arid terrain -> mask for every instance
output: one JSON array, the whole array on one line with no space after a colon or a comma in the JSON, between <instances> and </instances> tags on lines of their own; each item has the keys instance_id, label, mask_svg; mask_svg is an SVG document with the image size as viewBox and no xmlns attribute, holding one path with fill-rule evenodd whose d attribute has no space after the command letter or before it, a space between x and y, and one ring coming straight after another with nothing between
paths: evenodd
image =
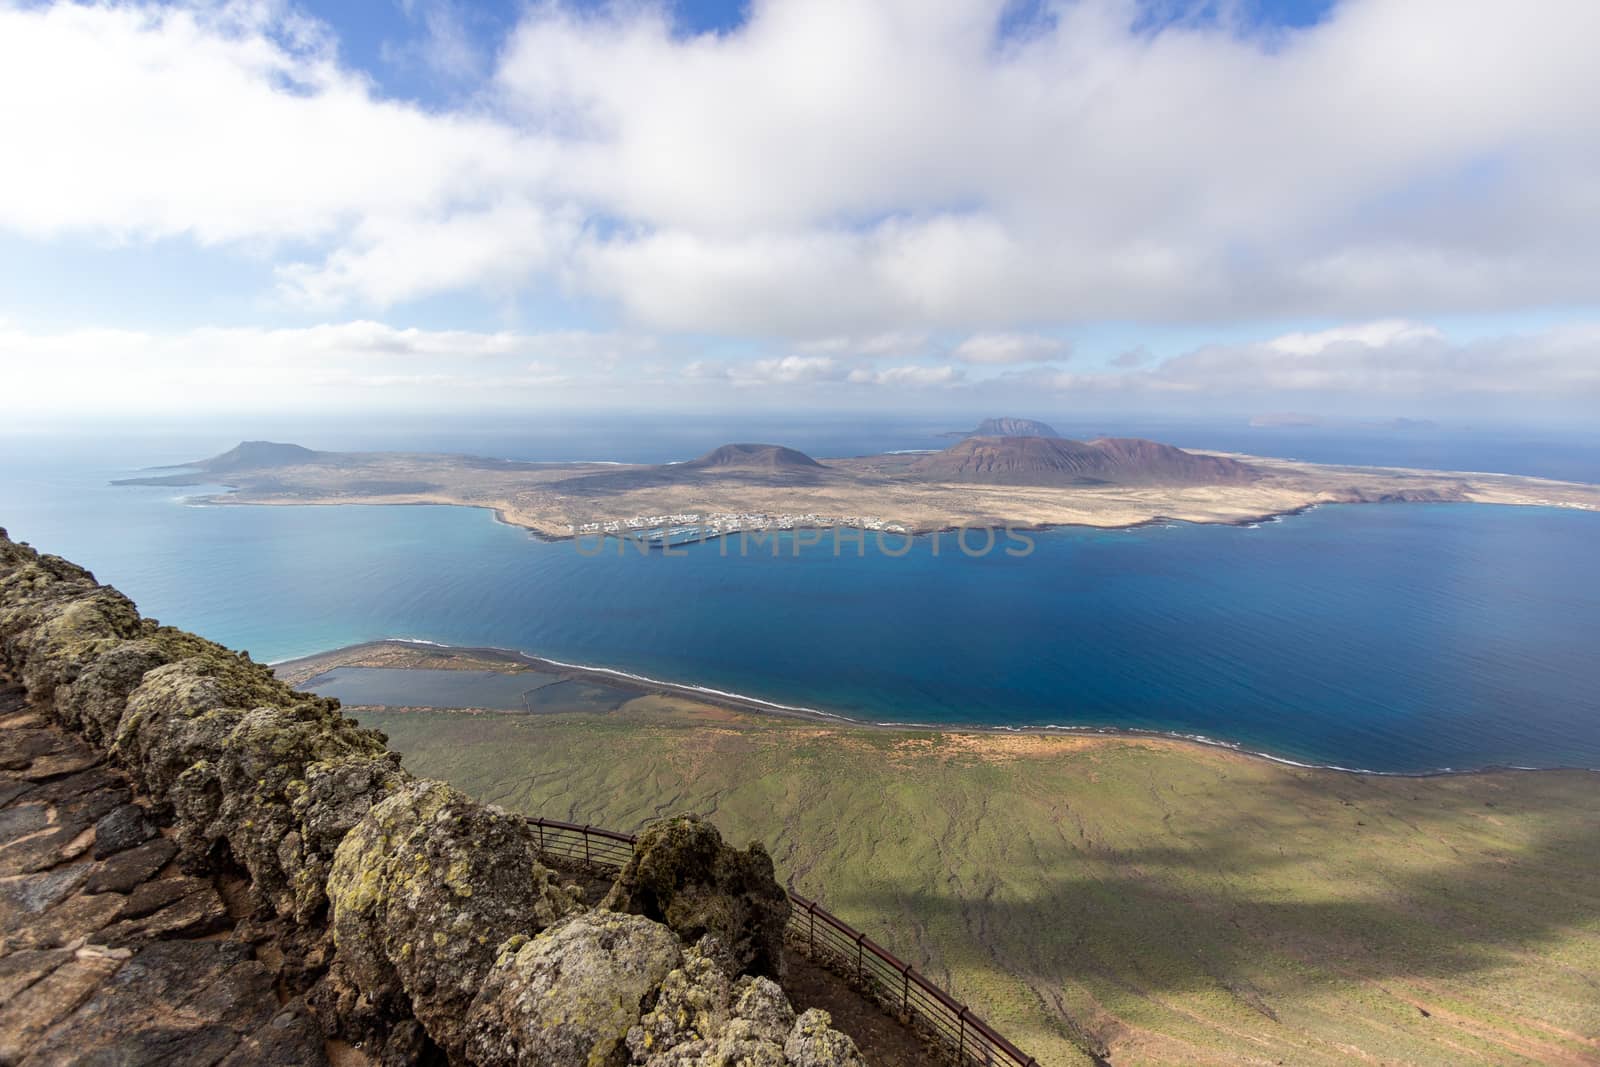
<instances>
[{"instance_id":1,"label":"arid terrain","mask_svg":"<svg viewBox=\"0 0 1600 1067\"><path fill-rule=\"evenodd\" d=\"M413 772L444 777L480 799L512 810L627 830L669 811L708 813L732 839L765 841L785 878L943 982L1043 1064L1111 1063L1597 1063L1600 1047L1600 775L1578 771L1497 772L1421 777L1374 776L1288 766L1218 748L1161 738L877 729L775 718L667 694L644 694L602 714L530 714L346 709L386 733ZM521 670L498 654L371 645L286 666L295 683L338 664Z\"/></svg>"},{"instance_id":2,"label":"arid terrain","mask_svg":"<svg viewBox=\"0 0 1600 1067\"><path fill-rule=\"evenodd\" d=\"M1203 523L1247 523L1321 504L1399 501L1453 501L1600 509L1600 487L1512 475L1321 465L1269 458L1190 452L1138 439L1110 439L1086 443L1039 437L968 437L944 451L818 460L777 445L728 445L690 462L659 465L526 462L447 454L318 452L296 446L255 441L173 473L151 472L123 484L226 485L233 491L211 497L214 502L245 504L449 504L493 509L502 520L552 539L595 533L624 533L691 524L718 535L744 530L853 528L918 533L964 526L1039 528L1060 525L1116 527L1163 519Z\"/></svg>"}]
</instances>

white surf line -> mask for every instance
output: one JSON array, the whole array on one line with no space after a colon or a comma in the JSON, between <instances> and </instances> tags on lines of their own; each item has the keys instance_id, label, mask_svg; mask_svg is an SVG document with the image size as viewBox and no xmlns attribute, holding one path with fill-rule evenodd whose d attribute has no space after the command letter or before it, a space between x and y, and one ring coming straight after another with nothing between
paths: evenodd
<instances>
[{"instance_id":1,"label":"white surf line","mask_svg":"<svg viewBox=\"0 0 1600 1067\"><path fill-rule=\"evenodd\" d=\"M740 693L705 686L667 680L607 667L564 661L514 648L488 645L480 646L460 646L416 638L393 637L380 640L406 644L414 644L445 648L459 648L478 647L529 658L558 667L614 677L631 682L674 690L704 694L783 711L829 718L848 723L859 723L863 721L844 715L806 706L786 704Z\"/></svg>"},{"instance_id":2,"label":"white surf line","mask_svg":"<svg viewBox=\"0 0 1600 1067\"><path fill-rule=\"evenodd\" d=\"M1247 747L1243 744L1197 734L1144 728L1088 725L1035 724L1027 725L995 724L927 723L893 720L867 720L801 705L792 705L711 687L668 681L617 669L563 661L504 646L464 646L413 638L386 638L382 641L446 648L480 647L529 658L563 668L607 675L625 680L680 691L705 694L782 711L826 718L849 724L904 729L924 729L948 732L1006 732L1023 734L1056 733L1091 734L1110 737L1147 737L1191 742L1256 757L1300 769L1327 770L1360 775L1406 778L1475 773L1449 766L1418 771L1384 771L1325 763L1305 762ZM1542 768L1513 765L1486 765L1478 770L1534 771L1560 769L1596 770L1600 768Z\"/></svg>"}]
</instances>

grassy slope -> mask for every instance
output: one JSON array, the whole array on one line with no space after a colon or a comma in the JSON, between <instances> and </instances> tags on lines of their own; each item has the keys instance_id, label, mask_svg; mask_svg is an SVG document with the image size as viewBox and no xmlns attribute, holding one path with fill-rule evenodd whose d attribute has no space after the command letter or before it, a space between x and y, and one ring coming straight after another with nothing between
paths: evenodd
<instances>
[{"instance_id":1,"label":"grassy slope","mask_svg":"<svg viewBox=\"0 0 1600 1067\"><path fill-rule=\"evenodd\" d=\"M1157 740L968 736L835 729L709 710L664 697L644 697L612 716L551 718L360 713L387 733L414 773L446 777L479 797L517 810L625 829L679 809L710 813L732 839L763 839L793 883L941 979L1044 1064L1081 1063L1081 1046L1108 1050L1113 1062L1508 1062L1600 1062L1600 776L1559 772L1414 779L1363 777L1283 767L1222 751Z\"/></svg>"}]
</instances>

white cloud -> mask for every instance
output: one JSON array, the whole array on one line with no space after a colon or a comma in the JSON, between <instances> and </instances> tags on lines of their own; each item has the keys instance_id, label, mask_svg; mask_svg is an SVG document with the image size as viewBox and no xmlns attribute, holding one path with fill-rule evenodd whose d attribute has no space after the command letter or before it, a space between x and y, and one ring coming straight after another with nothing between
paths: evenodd
<instances>
[{"instance_id":1,"label":"white cloud","mask_svg":"<svg viewBox=\"0 0 1600 1067\"><path fill-rule=\"evenodd\" d=\"M1444 335L1435 327L1399 320L1382 320L1375 322L1344 326L1316 332L1290 333L1273 338L1265 343L1269 349L1291 356L1302 357L1316 356L1336 346L1352 345L1370 349L1442 341Z\"/></svg>"},{"instance_id":2,"label":"white cloud","mask_svg":"<svg viewBox=\"0 0 1600 1067\"><path fill-rule=\"evenodd\" d=\"M687 365L684 374L688 378L726 381L738 386L800 386L833 385L921 388L954 384L962 379L962 373L954 367L911 364L876 369L854 365L848 361L825 355L787 355L787 356L723 363L696 361Z\"/></svg>"},{"instance_id":3,"label":"white cloud","mask_svg":"<svg viewBox=\"0 0 1600 1067\"><path fill-rule=\"evenodd\" d=\"M869 359L917 355L928 348L931 339L926 332L904 331L889 331L865 336L837 335L798 342L794 347L799 353L840 355Z\"/></svg>"},{"instance_id":4,"label":"white cloud","mask_svg":"<svg viewBox=\"0 0 1600 1067\"><path fill-rule=\"evenodd\" d=\"M810 356L791 355L787 356L724 364L715 364L699 361L689 364L686 370L687 377L722 379L738 385L792 385L839 381L848 376L848 369L844 363L830 356Z\"/></svg>"},{"instance_id":5,"label":"white cloud","mask_svg":"<svg viewBox=\"0 0 1600 1067\"><path fill-rule=\"evenodd\" d=\"M1393 400L1424 409L1470 401L1478 405L1531 400L1556 405L1590 404L1600 391L1600 324L1573 324L1532 333L1454 341L1439 329L1424 324L1393 320L1349 325L1314 333L1290 333L1250 343L1205 345L1154 365L1113 359L1112 364L1125 369L1070 374L1048 366L1010 373L997 380L1012 390L1143 398L1147 405L1183 396L1208 407L1224 401L1318 397L1352 411Z\"/></svg>"},{"instance_id":6,"label":"white cloud","mask_svg":"<svg viewBox=\"0 0 1600 1067\"><path fill-rule=\"evenodd\" d=\"M1262 36L1225 20L1139 30L1136 0L1079 0L1051 5L1052 22L1021 40L996 41L1004 0L764 0L743 27L723 35L675 36L662 6L625 4L584 15L552 2L530 6L481 87L457 105L431 110L378 97L366 76L342 65L328 30L272 0L37 5L0 2L0 97L27 105L0 108L0 229L37 241L84 235L114 243L180 239L268 256L286 299L317 308L384 308L463 288L511 297L530 288L613 305L631 329L790 340L794 359L918 356L906 338L975 332L955 358L994 365L1024 361L1020 331L1094 320L1370 319L1592 303L1600 258L1600 67L1591 60L1600 12L1593 0L1544 0L1533 9L1491 0L1345 0L1317 27ZM432 0L439 64L463 75L475 58L451 47L454 5ZM782 359L750 375L807 380L848 371ZM899 338L881 349L836 339Z\"/></svg>"},{"instance_id":7,"label":"white cloud","mask_svg":"<svg viewBox=\"0 0 1600 1067\"><path fill-rule=\"evenodd\" d=\"M334 250L320 264L292 263L279 267L280 293L293 303L310 308L338 308L353 298L382 307L457 287L467 277L480 287L498 293L513 292L526 285L532 272L558 266L563 247L571 242L580 227L575 219L555 217L536 203L498 203L481 209L436 217L388 217L368 219L352 229L344 245Z\"/></svg>"},{"instance_id":8,"label":"white cloud","mask_svg":"<svg viewBox=\"0 0 1600 1067\"><path fill-rule=\"evenodd\" d=\"M1131 0L1092 0L1055 6L1053 29L997 48L993 36L999 0L943 4L773 1L756 7L748 27L728 36L679 39L654 8L596 18L538 7L507 48L499 83L519 116L569 133L568 189L636 227L582 250L583 276L635 316L664 328L762 332L914 325L956 328L1046 319L1349 315L1426 308L1507 308L1542 299L1588 299L1600 228L1590 192L1600 159L1600 116L1575 102L1600 93L1600 76L1579 42L1600 35L1600 9L1585 0L1549 0L1535 17L1488 0L1349 0L1324 25L1262 41L1229 26L1189 22L1154 34L1132 30L1140 10Z\"/></svg>"},{"instance_id":9,"label":"white cloud","mask_svg":"<svg viewBox=\"0 0 1600 1067\"><path fill-rule=\"evenodd\" d=\"M366 79L337 65L331 41L275 3L220 4L0 7L0 95L13 104L0 111L0 137L14 161L0 177L0 225L36 237L77 230L123 238L189 236L205 244L245 240L295 241L347 235L351 223L406 220L480 203L487 194L535 182L544 165L530 141L505 124L466 114L441 116L373 97Z\"/></svg>"},{"instance_id":10,"label":"white cloud","mask_svg":"<svg viewBox=\"0 0 1600 1067\"><path fill-rule=\"evenodd\" d=\"M1043 335L1012 333L985 333L968 337L953 349L952 358L968 364L992 365L1038 363L1061 360L1067 356L1069 347L1063 340Z\"/></svg>"},{"instance_id":11,"label":"white cloud","mask_svg":"<svg viewBox=\"0 0 1600 1067\"><path fill-rule=\"evenodd\" d=\"M923 388L953 385L962 380L964 374L956 368L947 366L905 365L877 370L859 369L851 372L848 380L853 383L905 388Z\"/></svg>"},{"instance_id":12,"label":"white cloud","mask_svg":"<svg viewBox=\"0 0 1600 1067\"><path fill-rule=\"evenodd\" d=\"M466 289L509 303L527 291L616 309L616 325L589 332L415 331L364 321L292 330L83 331L30 335L0 320L0 356L43 397L97 389L108 403L253 389L264 397L484 397L662 381L666 390L779 386L869 395L872 389L1041 390L1174 398L1316 393L1357 397L1593 397L1600 350L1593 326L1459 343L1418 317L1593 304L1600 262L1600 100L1600 6L1590 0L1545 0L1534 8L1484 0L1345 0L1318 26L1263 38L1224 20L1139 31L1135 0L1061 0L1050 24L1020 40L994 40L1004 0L766 0L730 35L675 36L662 5L621 5L582 15L554 2L533 5L493 59L461 34L465 8L449 0L410 0L427 35L416 59L472 91L435 110L382 98L366 75L342 65L330 30L274 0L34 5L0 0L0 99L23 105L0 108L0 230L29 242L185 242L270 263L282 306L348 318ZM1355 324L1197 350L1160 364L1139 348L1113 358L1107 373L1064 373L1058 328L1080 322L1248 322L1252 317ZM691 342L657 335L732 336L763 357L687 363Z\"/></svg>"},{"instance_id":13,"label":"white cloud","mask_svg":"<svg viewBox=\"0 0 1600 1067\"><path fill-rule=\"evenodd\" d=\"M589 387L627 378L631 360L654 353L655 342L626 335L564 331L539 334L399 328L379 322L361 320L299 328L201 328L165 334L131 330L87 329L37 334L0 324L0 360L23 415L41 411L171 410L175 407L222 410L350 406L437 406L505 403L528 398L519 391L531 386L567 385Z\"/></svg>"},{"instance_id":14,"label":"white cloud","mask_svg":"<svg viewBox=\"0 0 1600 1067\"><path fill-rule=\"evenodd\" d=\"M967 367L949 364L865 362L851 356L799 354L719 360L689 359L688 349L632 332L566 330L535 332L406 329L379 321L357 320L299 328L198 328L169 333L99 328L37 333L0 322L0 357L16 417L108 411L367 409L434 410L640 402L661 408L763 398L788 403L802 397L881 406L911 392L934 404L981 397L984 406L1015 406L1045 396L1148 410L1186 405L1209 410L1231 403L1298 410L1308 402L1363 414L1386 406L1406 411L1495 410L1518 404L1589 411L1600 398L1600 322L1578 323L1525 334L1459 341L1426 324L1397 321L1355 324L1314 333L1285 334L1248 343L1210 345L1135 368L1070 373L1050 364L1005 367L997 374L968 375Z\"/></svg>"},{"instance_id":15,"label":"white cloud","mask_svg":"<svg viewBox=\"0 0 1600 1067\"><path fill-rule=\"evenodd\" d=\"M1459 344L1434 327L1402 322L1382 322L1308 334L1284 335L1258 344L1210 346L1176 357L1147 373L1151 385L1212 393L1311 393L1429 398L1468 395L1511 397L1532 395L1561 400L1600 392L1600 325L1570 325L1529 335L1482 338Z\"/></svg>"}]
</instances>

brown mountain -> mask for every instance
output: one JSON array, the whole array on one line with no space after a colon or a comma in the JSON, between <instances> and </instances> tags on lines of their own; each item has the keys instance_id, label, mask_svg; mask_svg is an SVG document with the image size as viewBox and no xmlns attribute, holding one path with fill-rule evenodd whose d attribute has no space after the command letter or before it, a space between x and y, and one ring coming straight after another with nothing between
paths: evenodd
<instances>
[{"instance_id":1,"label":"brown mountain","mask_svg":"<svg viewBox=\"0 0 1600 1067\"><path fill-rule=\"evenodd\" d=\"M230 450L210 458L183 464L148 468L151 472L171 470L180 472L172 474L150 474L112 481L112 485L156 485L189 486L217 480L241 472L252 472L272 468L335 464L341 454L317 451L293 444L263 441L244 441Z\"/></svg>"},{"instance_id":2,"label":"brown mountain","mask_svg":"<svg viewBox=\"0 0 1600 1067\"><path fill-rule=\"evenodd\" d=\"M805 453L779 445L742 443L725 445L691 461L585 474L551 483L553 489L579 496L594 496L637 489L723 483L780 486L811 484L835 475Z\"/></svg>"},{"instance_id":3,"label":"brown mountain","mask_svg":"<svg viewBox=\"0 0 1600 1067\"><path fill-rule=\"evenodd\" d=\"M820 464L801 451L778 445L741 443L724 445L695 460L677 465L686 468L696 469L713 468L743 468L763 470L802 469L822 468Z\"/></svg>"},{"instance_id":4,"label":"brown mountain","mask_svg":"<svg viewBox=\"0 0 1600 1067\"><path fill-rule=\"evenodd\" d=\"M1059 438L986 436L968 438L943 451L920 458L907 468L924 480L990 484L1059 486L1109 484L1139 484L1162 485L1236 484L1250 480L1256 475L1252 467L1228 458L1193 454L1172 446L1137 438L1102 438L1087 442Z\"/></svg>"}]
</instances>

